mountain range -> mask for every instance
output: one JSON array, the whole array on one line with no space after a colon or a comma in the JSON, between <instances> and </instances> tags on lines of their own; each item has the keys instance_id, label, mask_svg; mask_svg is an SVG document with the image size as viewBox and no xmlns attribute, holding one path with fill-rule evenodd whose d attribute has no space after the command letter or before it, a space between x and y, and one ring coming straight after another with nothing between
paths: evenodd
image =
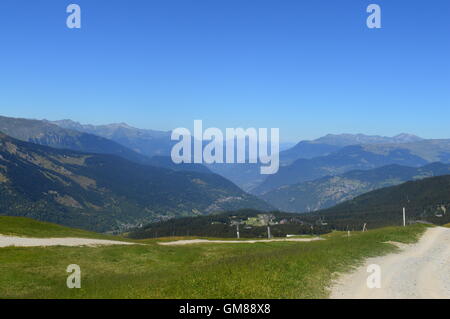
<instances>
[{"instance_id":1,"label":"mountain range","mask_svg":"<svg viewBox=\"0 0 450 319\"><path fill-rule=\"evenodd\" d=\"M296 184L283 186L268 192L260 197L280 210L288 212L310 212L330 207L355 197L359 195L373 190L400 184L408 181L421 179L423 178L450 174L450 164L434 163L421 167L411 167L398 165L394 164L369 170L358 170L350 171L340 175L324 177L313 181L309 181Z\"/></svg>"},{"instance_id":2,"label":"mountain range","mask_svg":"<svg viewBox=\"0 0 450 319\"><path fill-rule=\"evenodd\" d=\"M68 120L52 122L45 120L35 120L5 117L0 116L0 131L10 136L20 140L60 149L66 149L90 153L107 154L116 155L131 161L141 164L145 164L179 170L185 170L211 173L204 165L192 163L174 164L168 154L170 154L170 145L165 145L163 155L155 155L150 151L145 153L146 145L156 145L152 148L159 148L158 143L164 144L170 137L169 133L157 131L136 129L124 124L115 124L100 126L84 125ZM133 144L139 144L141 140L145 141L142 149L132 150ZM140 136L135 140L133 136Z\"/></svg>"},{"instance_id":3,"label":"mountain range","mask_svg":"<svg viewBox=\"0 0 450 319\"><path fill-rule=\"evenodd\" d=\"M411 134L403 133L397 135L392 137L382 136L376 135L354 134L347 134L329 134L314 140L315 143L331 145L340 146L342 147L351 145L364 144L398 144L416 142L423 140L423 138Z\"/></svg>"},{"instance_id":4,"label":"mountain range","mask_svg":"<svg viewBox=\"0 0 450 319\"><path fill-rule=\"evenodd\" d=\"M69 120L62 120L50 122L61 128L101 137L112 141L134 152L134 159L139 155L147 157L146 163L173 169L206 172L205 168L228 179L246 191L259 195L282 186L309 181L329 175L335 175L358 169L371 169L385 165L396 164L410 166L418 166L437 161L448 162L450 158L450 142L446 140L426 140L414 135L403 133L392 137L358 134L330 134L312 141L301 141L291 148L280 152L280 162L282 166L279 172L272 176L265 176L260 174L260 165L248 163L238 164L211 164L207 165L191 164L175 165L168 156L175 142L170 140L170 132L138 129L123 123L104 125L96 125L82 124ZM128 154L127 159L131 159L132 155ZM151 161L147 161L149 157L154 157Z\"/></svg>"},{"instance_id":5,"label":"mountain range","mask_svg":"<svg viewBox=\"0 0 450 319\"><path fill-rule=\"evenodd\" d=\"M312 141L301 141L289 149L280 152L281 167L277 174L267 176L259 174L259 164L174 164L169 155L174 142L170 140L170 132L136 129L124 123L105 125L86 125L69 120L55 121L20 119L0 116L1 147L0 174L1 214L28 216L72 226L104 231L125 228L131 225L178 216L201 215L232 209L250 208L265 211L277 208L289 212L304 212L320 211L374 190L432 176L450 174L450 140L429 140L408 134L400 134L394 137L372 136L360 134L330 134Z\"/></svg>"},{"instance_id":6,"label":"mountain range","mask_svg":"<svg viewBox=\"0 0 450 319\"><path fill-rule=\"evenodd\" d=\"M402 133L393 137L374 136L359 134L346 134L334 135L330 134L312 141L301 141L291 148L280 152L280 159L281 169L277 174L269 176L262 176L259 172L260 165L247 163L234 165L214 164L207 166L213 171L232 181L246 191L256 194L260 194L277 187L301 181L303 179L290 179L285 177L293 172L295 176L303 172L297 172L298 167L311 165L316 159L331 156L329 161L334 162L334 153L342 152L336 156L344 156L348 151L348 158L352 161L351 157L355 155L351 146L363 145L367 156L371 153L377 154L383 149L390 150L393 156L385 156L384 165L399 163L403 165L421 165L440 160L439 156L428 157L427 153L439 152L439 145L433 145L433 140L425 140L414 135ZM345 165L339 168L339 164L332 163L336 168L336 172L327 168L328 164L324 163L325 168L318 165L312 165L311 176L304 178L311 180L331 174L336 174L360 168L367 169L378 167L379 163L369 163L365 165ZM416 144L418 150L429 145L428 150L419 153L420 161L413 162L407 160L402 161L394 157L396 153L408 153L408 148L404 145ZM450 147L445 147L444 153L450 154ZM273 180L281 179L279 185ZM368 148L373 145L373 149Z\"/></svg>"},{"instance_id":7,"label":"mountain range","mask_svg":"<svg viewBox=\"0 0 450 319\"><path fill-rule=\"evenodd\" d=\"M19 140L60 149L67 149L84 152L103 154L111 154L116 155L137 163L145 164L149 164L149 158L133 151L126 147L109 139L96 135L85 133L70 129L64 129L54 124L44 121L0 116L0 132Z\"/></svg>"},{"instance_id":8,"label":"mountain range","mask_svg":"<svg viewBox=\"0 0 450 319\"><path fill-rule=\"evenodd\" d=\"M289 165L280 167L278 174L270 175L256 187L250 191L254 194L262 195L265 193L276 189L283 186L295 184L313 180L332 175L339 175L352 170L366 170L388 165L395 164L406 166L418 167L435 162L450 163L450 140L446 139L440 140L421 140L413 142L394 144L378 144L380 143L345 146L336 151L324 156L315 157L310 159L297 159Z\"/></svg>"},{"instance_id":9,"label":"mountain range","mask_svg":"<svg viewBox=\"0 0 450 319\"><path fill-rule=\"evenodd\" d=\"M205 214L232 209L251 207L269 211L272 207L263 201L244 192L238 187L224 178L216 174L187 171L179 171L132 162L115 155L104 154L84 153L63 149L58 149L18 140L0 133L0 214L6 215L31 217L43 221L48 221L70 226L99 231L108 231L164 218L186 215Z\"/></svg>"},{"instance_id":10,"label":"mountain range","mask_svg":"<svg viewBox=\"0 0 450 319\"><path fill-rule=\"evenodd\" d=\"M97 125L83 124L70 120L64 120L49 122L62 128L90 134L102 137L113 141L147 157L160 156L170 156L170 151L174 142L170 140L171 132L141 129L135 128L130 126L125 123L118 123L106 125Z\"/></svg>"},{"instance_id":11,"label":"mountain range","mask_svg":"<svg viewBox=\"0 0 450 319\"><path fill-rule=\"evenodd\" d=\"M285 185L295 184L307 181L311 181L323 177L333 175L338 175L353 170L365 170L392 164L408 166L422 166L429 162L421 157L412 153L410 150L401 148L393 147L386 148L386 152L375 152L369 149L364 145L347 146L335 152L325 156L317 157L310 159L298 159L288 166L280 167L278 173L268 176L259 186L252 190L252 193L261 195L267 192Z\"/></svg>"},{"instance_id":12,"label":"mountain range","mask_svg":"<svg viewBox=\"0 0 450 319\"><path fill-rule=\"evenodd\" d=\"M280 152L280 163L282 167L290 165L297 160L304 159L311 159L330 155L342 149L347 146L356 145L366 145L377 144L396 145L422 141L423 139L414 135L408 134L402 134L392 137L374 136L359 134L346 134L334 135L330 134L323 137L310 141L301 141L289 149ZM265 179L270 179L274 177L262 176L259 172L260 164L254 164L246 163L233 165L215 164L209 165L209 168L216 173L221 175L237 184L244 190L257 194L261 193L259 186L264 183ZM323 175L314 175L313 179Z\"/></svg>"},{"instance_id":13,"label":"mountain range","mask_svg":"<svg viewBox=\"0 0 450 319\"><path fill-rule=\"evenodd\" d=\"M301 141L291 148L280 153L280 160L283 165L288 165L298 159L309 159L328 155L346 146L366 144L399 144L422 141L423 139L417 136L410 134L403 133L393 137L389 137L373 135L355 134L330 134L311 141Z\"/></svg>"}]
</instances>

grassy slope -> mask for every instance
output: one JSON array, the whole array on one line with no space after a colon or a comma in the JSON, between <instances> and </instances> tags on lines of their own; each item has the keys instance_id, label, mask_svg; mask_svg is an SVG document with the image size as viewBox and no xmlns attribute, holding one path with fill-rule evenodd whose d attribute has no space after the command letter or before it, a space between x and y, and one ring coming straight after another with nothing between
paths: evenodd
<instances>
[{"instance_id":1,"label":"grassy slope","mask_svg":"<svg viewBox=\"0 0 450 319\"><path fill-rule=\"evenodd\" d=\"M86 238L102 239L125 240L120 237L104 235L79 229L71 228L51 223L37 221L31 218L19 217L0 216L0 234L4 235L25 237L48 238L52 237L55 238L67 237Z\"/></svg>"},{"instance_id":2,"label":"grassy slope","mask_svg":"<svg viewBox=\"0 0 450 319\"><path fill-rule=\"evenodd\" d=\"M394 251L396 247L383 243L387 241L412 242L426 229L425 225L415 225L404 228L394 227L374 230L363 233L355 233L349 238L343 233L335 233L324 236L328 240L304 243L219 244L205 244L173 247L157 245L154 240L146 240L147 245L122 247L118 246L98 247L0 248L0 298L321 298L327 296L327 289L336 271L344 271L356 265L366 257L383 254ZM66 289L66 266L74 263L80 265L82 273L82 289Z\"/></svg>"}]
</instances>

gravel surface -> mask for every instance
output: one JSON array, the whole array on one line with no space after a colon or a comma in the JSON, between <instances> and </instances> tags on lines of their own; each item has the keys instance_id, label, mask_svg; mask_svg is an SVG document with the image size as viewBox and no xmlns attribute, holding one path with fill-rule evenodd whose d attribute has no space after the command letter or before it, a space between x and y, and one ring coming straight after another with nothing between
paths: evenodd
<instances>
[{"instance_id":1,"label":"gravel surface","mask_svg":"<svg viewBox=\"0 0 450 319\"><path fill-rule=\"evenodd\" d=\"M255 240L210 240L200 239L186 240L182 240L167 242L161 242L158 244L163 245L185 245L189 244L210 243L250 243L273 242L287 242L285 241L294 242L306 242L318 240L322 240L321 238L315 237L313 238L299 238L277 239Z\"/></svg>"},{"instance_id":2,"label":"gravel surface","mask_svg":"<svg viewBox=\"0 0 450 319\"><path fill-rule=\"evenodd\" d=\"M35 247L58 246L90 246L113 245L132 245L133 243L117 241L107 240L94 239L78 238L34 238L20 237L8 236L0 235L0 247L16 246L17 247Z\"/></svg>"},{"instance_id":3,"label":"gravel surface","mask_svg":"<svg viewBox=\"0 0 450 319\"><path fill-rule=\"evenodd\" d=\"M363 266L348 274L342 275L331 289L331 298L370 299L416 299L433 298L450 299L450 228L435 227L427 230L418 243L411 245L399 245L401 252L368 259ZM378 264L381 268L381 288L367 288L367 278L372 274L367 272L367 267L372 264Z\"/></svg>"}]
</instances>

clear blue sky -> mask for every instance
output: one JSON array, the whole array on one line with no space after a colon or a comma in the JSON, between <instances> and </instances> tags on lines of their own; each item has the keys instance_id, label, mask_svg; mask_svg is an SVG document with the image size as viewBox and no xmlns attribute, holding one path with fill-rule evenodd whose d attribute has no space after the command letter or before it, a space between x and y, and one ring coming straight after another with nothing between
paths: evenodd
<instances>
[{"instance_id":1,"label":"clear blue sky","mask_svg":"<svg viewBox=\"0 0 450 319\"><path fill-rule=\"evenodd\" d=\"M402 132L414 133L428 138L450 137L450 0L326 0L43 0L0 0L0 115L54 119L68 118L86 123L103 124L113 122L126 122L137 127L167 130L177 127L191 127L194 119L203 119L205 126L226 127L279 127L283 142L342 132L392 135ZM375 2L382 7L382 30L369 30L366 26L366 6ZM82 30L71 30L66 27L66 5L76 3L82 7Z\"/></svg>"}]
</instances>

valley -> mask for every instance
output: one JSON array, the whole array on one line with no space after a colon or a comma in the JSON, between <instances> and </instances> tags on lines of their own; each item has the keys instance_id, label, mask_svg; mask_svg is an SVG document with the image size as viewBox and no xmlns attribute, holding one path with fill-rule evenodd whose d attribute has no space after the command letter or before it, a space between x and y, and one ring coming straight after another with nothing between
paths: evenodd
<instances>
[{"instance_id":1,"label":"valley","mask_svg":"<svg viewBox=\"0 0 450 319\"><path fill-rule=\"evenodd\" d=\"M135 163L119 157L105 154L91 154L57 149L21 141L0 134L0 172L4 181L0 184L0 215L32 217L39 220L59 223L65 225L99 231L116 231L155 220L185 215L205 214L217 211L251 207L269 211L271 206L251 195L246 194L233 184L222 177L209 173L199 173L191 171L174 171L169 169Z\"/></svg>"}]
</instances>

